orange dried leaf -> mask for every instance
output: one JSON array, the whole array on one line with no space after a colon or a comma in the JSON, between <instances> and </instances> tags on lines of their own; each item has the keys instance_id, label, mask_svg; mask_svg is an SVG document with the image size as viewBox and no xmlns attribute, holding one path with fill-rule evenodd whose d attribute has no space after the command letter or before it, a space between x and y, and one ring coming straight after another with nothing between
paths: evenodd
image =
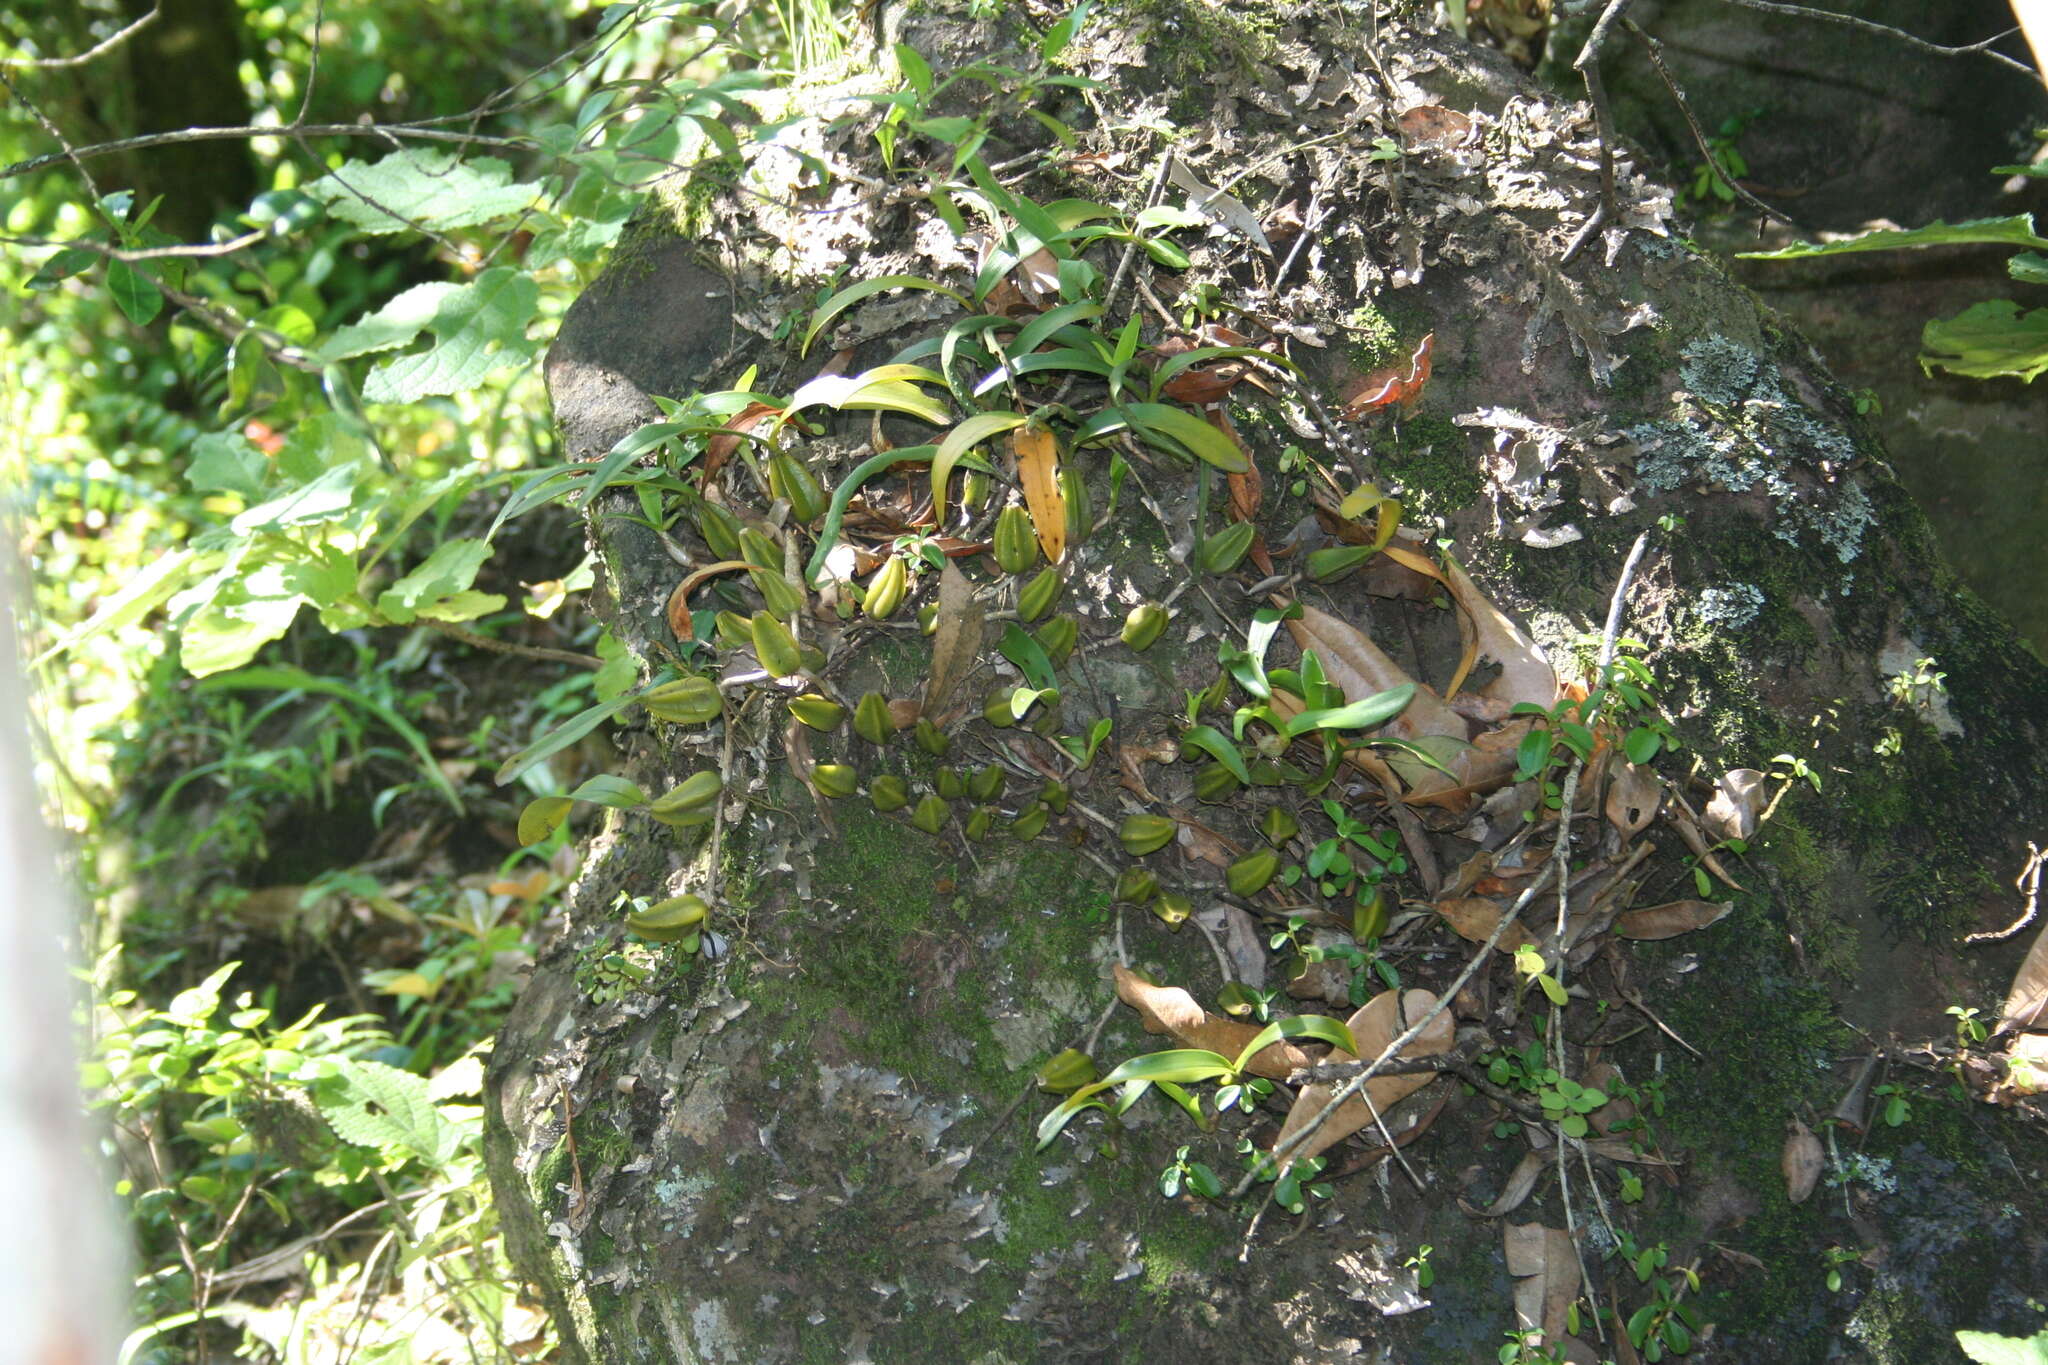
<instances>
[{"instance_id":1,"label":"orange dried leaf","mask_svg":"<svg viewBox=\"0 0 2048 1365\"><path fill-rule=\"evenodd\" d=\"M1063 558L1065 544L1065 500L1059 485L1059 450L1057 437L1049 429L1028 425L1014 430L1009 439L1025 501L1041 547L1048 561L1056 564Z\"/></svg>"},{"instance_id":2,"label":"orange dried leaf","mask_svg":"<svg viewBox=\"0 0 2048 1365\"><path fill-rule=\"evenodd\" d=\"M1467 641L1467 656L1491 660L1500 666L1500 674L1480 690L1481 695L1511 706L1525 701L1548 709L1558 698L1560 682L1542 650L1477 587L1455 559L1447 559L1443 577L1460 611L1460 628ZM1446 692L1455 694L1464 677L1463 668Z\"/></svg>"},{"instance_id":3,"label":"orange dried leaf","mask_svg":"<svg viewBox=\"0 0 2048 1365\"><path fill-rule=\"evenodd\" d=\"M1466 115L1439 105L1425 105L1411 108L1399 115L1397 120L1404 145L1410 150L1448 151L1460 145L1471 135L1473 121Z\"/></svg>"},{"instance_id":4,"label":"orange dried leaf","mask_svg":"<svg viewBox=\"0 0 2048 1365\"><path fill-rule=\"evenodd\" d=\"M1349 383L1340 392L1341 415L1348 420L1356 420L1372 412L1398 403L1404 412L1411 412L1417 407L1432 370L1434 337L1432 333L1424 337L1404 363L1381 368Z\"/></svg>"}]
</instances>

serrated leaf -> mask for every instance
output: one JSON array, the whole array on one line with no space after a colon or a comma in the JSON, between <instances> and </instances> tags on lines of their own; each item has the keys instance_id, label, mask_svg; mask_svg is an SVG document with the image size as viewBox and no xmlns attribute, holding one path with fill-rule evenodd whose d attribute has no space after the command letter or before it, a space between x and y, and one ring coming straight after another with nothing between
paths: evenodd
<instances>
[{"instance_id":1,"label":"serrated leaf","mask_svg":"<svg viewBox=\"0 0 2048 1365\"><path fill-rule=\"evenodd\" d=\"M430 326L436 342L428 350L388 360L370 371L362 395L369 402L411 402L423 397L458 393L474 387L495 371L529 362L536 345L524 335L539 302L539 287L536 279L514 268L500 266L483 271L474 281L440 297Z\"/></svg>"},{"instance_id":2,"label":"serrated leaf","mask_svg":"<svg viewBox=\"0 0 2048 1365\"><path fill-rule=\"evenodd\" d=\"M319 354L328 361L336 361L410 344L435 319L444 300L451 294L459 293L463 286L450 282L428 282L403 291L380 308L337 330L319 349Z\"/></svg>"},{"instance_id":3,"label":"serrated leaf","mask_svg":"<svg viewBox=\"0 0 2048 1365\"><path fill-rule=\"evenodd\" d=\"M512 182L510 165L496 158L482 157L464 161L456 153L410 147L393 153L372 164L350 159L337 170L304 187L307 194L325 204L332 215L368 233L380 234L422 230L443 231L477 225L530 208L544 193L540 184Z\"/></svg>"},{"instance_id":4,"label":"serrated leaf","mask_svg":"<svg viewBox=\"0 0 2048 1365\"><path fill-rule=\"evenodd\" d=\"M457 539L442 543L418 566L379 595L376 606L379 612L394 624L410 624L420 615L434 616L431 607L468 589L480 567L492 554L488 542L475 539Z\"/></svg>"},{"instance_id":5,"label":"serrated leaf","mask_svg":"<svg viewBox=\"0 0 2048 1365\"><path fill-rule=\"evenodd\" d=\"M449 1123L434 1104L427 1079L379 1062L341 1058L334 1063L349 1087L342 1098L319 1101L323 1116L341 1140L367 1148L398 1149L438 1169L460 1152L468 1136L467 1126Z\"/></svg>"},{"instance_id":6,"label":"serrated leaf","mask_svg":"<svg viewBox=\"0 0 2048 1365\"><path fill-rule=\"evenodd\" d=\"M215 432L192 441L186 477L196 492L225 491L240 494L249 503L257 502L270 467L268 459L246 438L235 432Z\"/></svg>"}]
</instances>

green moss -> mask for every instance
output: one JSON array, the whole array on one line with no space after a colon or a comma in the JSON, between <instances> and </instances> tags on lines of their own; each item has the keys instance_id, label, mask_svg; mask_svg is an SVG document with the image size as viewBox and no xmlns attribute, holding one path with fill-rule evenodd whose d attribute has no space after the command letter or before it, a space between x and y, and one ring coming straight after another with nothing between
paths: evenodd
<instances>
[{"instance_id":1,"label":"green moss","mask_svg":"<svg viewBox=\"0 0 2048 1365\"><path fill-rule=\"evenodd\" d=\"M1398 329L1376 303L1368 301L1348 314L1343 323L1351 333L1346 352L1352 363L1362 371L1367 371L1390 362L1396 355L1400 337Z\"/></svg>"},{"instance_id":2,"label":"green moss","mask_svg":"<svg viewBox=\"0 0 2048 1365\"><path fill-rule=\"evenodd\" d=\"M1225 7L1200 0L1134 0L1125 12L1133 19L1146 25L1151 33L1148 49L1158 60L1158 74L1165 88L1175 91L1170 112L1183 121L1194 122L1213 114L1213 85L1258 71L1272 52L1278 16L1264 4Z\"/></svg>"},{"instance_id":3,"label":"green moss","mask_svg":"<svg viewBox=\"0 0 2048 1365\"><path fill-rule=\"evenodd\" d=\"M1417 512L1429 516L1448 516L1473 502L1485 486L1485 476L1472 452L1470 434L1441 415L1425 414L1400 422L1395 448L1383 457L1384 469L1402 491L1404 501Z\"/></svg>"},{"instance_id":4,"label":"green moss","mask_svg":"<svg viewBox=\"0 0 2048 1365\"><path fill-rule=\"evenodd\" d=\"M1842 851L1819 840L1793 807L1810 804L1810 798L1794 798L1785 802L1754 844L1758 862L1769 871L1792 932L1803 945L1807 963L1820 973L1841 981L1853 980L1859 953L1857 936L1852 925L1832 909L1848 871Z\"/></svg>"}]
</instances>

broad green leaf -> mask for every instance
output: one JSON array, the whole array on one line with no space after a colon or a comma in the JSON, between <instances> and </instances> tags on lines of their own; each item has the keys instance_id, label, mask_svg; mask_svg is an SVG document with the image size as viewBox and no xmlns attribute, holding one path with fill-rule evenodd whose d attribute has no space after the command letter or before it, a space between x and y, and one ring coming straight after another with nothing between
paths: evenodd
<instances>
[{"instance_id":1,"label":"broad green leaf","mask_svg":"<svg viewBox=\"0 0 2048 1365\"><path fill-rule=\"evenodd\" d=\"M1181 737L1181 744L1207 753L1226 768L1239 782L1250 785L1251 779L1242 755L1236 744L1212 726L1198 725L1186 730Z\"/></svg>"},{"instance_id":2,"label":"broad green leaf","mask_svg":"<svg viewBox=\"0 0 2048 1365\"><path fill-rule=\"evenodd\" d=\"M32 661L36 667L64 654L86 640L109 630L118 629L138 622L182 589L193 577L209 572L218 565L220 556L187 548L172 552L141 567L116 594L102 602L92 616L60 638Z\"/></svg>"},{"instance_id":3,"label":"broad green leaf","mask_svg":"<svg viewBox=\"0 0 2048 1365\"><path fill-rule=\"evenodd\" d=\"M541 842L554 833L566 819L575 802L565 796L547 796L533 799L522 809L517 825L517 838L521 846L530 846Z\"/></svg>"},{"instance_id":4,"label":"broad green leaf","mask_svg":"<svg viewBox=\"0 0 2048 1365\"><path fill-rule=\"evenodd\" d=\"M1085 24L1091 7L1091 0L1083 0L1053 24L1039 42L1041 58L1049 64L1062 53Z\"/></svg>"},{"instance_id":5,"label":"broad green leaf","mask_svg":"<svg viewBox=\"0 0 2048 1365\"><path fill-rule=\"evenodd\" d=\"M1029 418L1017 412L989 412L977 414L960 423L942 440L932 460L931 476L934 504L934 524L943 527L945 522L947 484L958 461L978 442L1026 424Z\"/></svg>"},{"instance_id":6,"label":"broad green leaf","mask_svg":"<svg viewBox=\"0 0 2048 1365\"><path fill-rule=\"evenodd\" d=\"M430 325L435 341L427 351L392 358L372 370L363 386L363 398L371 402L411 402L424 397L467 391L498 370L525 364L531 359L536 345L525 336L539 302L539 287L536 279L513 267L499 266L483 271L474 281L441 297Z\"/></svg>"},{"instance_id":7,"label":"broad green leaf","mask_svg":"<svg viewBox=\"0 0 2048 1365\"><path fill-rule=\"evenodd\" d=\"M224 491L240 494L248 503L255 503L260 499L262 486L270 470L269 459L246 438L235 432L216 432L200 437L192 443L186 477L197 492Z\"/></svg>"},{"instance_id":8,"label":"broad green leaf","mask_svg":"<svg viewBox=\"0 0 2048 1365\"><path fill-rule=\"evenodd\" d=\"M466 538L447 541L436 547L426 560L379 595L376 609L394 624L411 624L418 615L427 614L431 605L469 589L480 567L492 552L487 541Z\"/></svg>"},{"instance_id":9,"label":"broad green leaf","mask_svg":"<svg viewBox=\"0 0 2048 1365\"><path fill-rule=\"evenodd\" d=\"M2007 299L1980 302L1951 319L1928 321L1923 330L1920 364L1930 376L1936 368L1973 378L2018 377L2030 382L2048 368L2048 309L2035 309L2022 314L2017 304Z\"/></svg>"},{"instance_id":10,"label":"broad green leaf","mask_svg":"<svg viewBox=\"0 0 2048 1365\"><path fill-rule=\"evenodd\" d=\"M544 196L543 185L512 182L509 164L496 158L482 157L464 161L456 153L415 147L397 151L372 164L350 159L337 170L304 187L307 194L325 204L332 215L370 234L423 230L438 232L473 226L528 209Z\"/></svg>"},{"instance_id":11,"label":"broad green leaf","mask_svg":"<svg viewBox=\"0 0 2048 1365\"><path fill-rule=\"evenodd\" d=\"M2048 284L2048 258L2036 253L2028 252L2014 256L2007 263L2008 274L2015 279L2027 283Z\"/></svg>"},{"instance_id":12,"label":"broad green leaf","mask_svg":"<svg viewBox=\"0 0 2048 1365\"><path fill-rule=\"evenodd\" d=\"M1204 461L1229 473L1245 473L1251 466L1246 453L1231 437L1187 410L1158 403L1129 403L1120 408L1133 427L1164 434L1179 446Z\"/></svg>"},{"instance_id":13,"label":"broad green leaf","mask_svg":"<svg viewBox=\"0 0 2048 1365\"><path fill-rule=\"evenodd\" d=\"M1279 1041L1306 1038L1329 1043L1356 1057L1360 1055L1359 1045L1347 1025L1331 1016L1309 1014L1296 1016L1276 1021L1265 1028L1241 1050L1232 1069L1233 1074L1242 1072L1252 1058L1267 1047Z\"/></svg>"},{"instance_id":14,"label":"broad green leaf","mask_svg":"<svg viewBox=\"0 0 2048 1365\"><path fill-rule=\"evenodd\" d=\"M2032 215L2024 214L2002 218L1970 220L1951 225L1939 220L1917 229L1882 229L1858 234L1835 242L1794 244L1774 251L1736 253L1740 257L1752 259L1793 259L1885 250L1961 244L1989 244L2048 249L2048 240L2035 235Z\"/></svg>"},{"instance_id":15,"label":"broad green leaf","mask_svg":"<svg viewBox=\"0 0 2048 1365\"><path fill-rule=\"evenodd\" d=\"M1343 706L1302 711L1286 722L1282 732L1290 738L1315 730L1365 730L1375 728L1397 715L1410 703L1417 687L1411 682Z\"/></svg>"},{"instance_id":16,"label":"broad green leaf","mask_svg":"<svg viewBox=\"0 0 2048 1365\"><path fill-rule=\"evenodd\" d=\"M315 1100L337 1137L356 1146L397 1150L417 1158L432 1169L440 1169L459 1153L475 1126L448 1122L431 1099L428 1079L383 1063L351 1058L335 1058L333 1063L348 1087L340 1098Z\"/></svg>"},{"instance_id":17,"label":"broad green leaf","mask_svg":"<svg viewBox=\"0 0 2048 1365\"><path fill-rule=\"evenodd\" d=\"M1956 1340L1963 1353L1979 1365L2048 1365L2048 1330L2027 1338L2008 1337L1992 1333L1972 1331L1957 1331Z\"/></svg>"},{"instance_id":18,"label":"broad green leaf","mask_svg":"<svg viewBox=\"0 0 2048 1365\"><path fill-rule=\"evenodd\" d=\"M149 278L124 261L112 260L108 264L107 279L110 293L123 314L137 326L146 326L161 312L165 297Z\"/></svg>"},{"instance_id":19,"label":"broad green leaf","mask_svg":"<svg viewBox=\"0 0 2048 1365\"><path fill-rule=\"evenodd\" d=\"M201 678L245 665L263 645L283 635L296 617L305 598L284 584L281 570L273 574L251 575L240 583L215 592L179 624L180 661L187 671Z\"/></svg>"},{"instance_id":20,"label":"broad green leaf","mask_svg":"<svg viewBox=\"0 0 2048 1365\"><path fill-rule=\"evenodd\" d=\"M501 786L511 783L526 771L554 754L575 744L599 725L632 703L638 693L627 693L589 707L547 733L506 761L494 776L495 784Z\"/></svg>"},{"instance_id":21,"label":"broad green leaf","mask_svg":"<svg viewBox=\"0 0 2048 1365\"><path fill-rule=\"evenodd\" d=\"M920 289L943 294L953 299L963 307L967 306L967 298L957 291L921 277L905 275L893 275L862 281L836 292L816 311L803 339L801 351L806 352L818 333L834 319L854 304L879 293L898 288Z\"/></svg>"},{"instance_id":22,"label":"broad green leaf","mask_svg":"<svg viewBox=\"0 0 2048 1365\"><path fill-rule=\"evenodd\" d=\"M1043 648L1034 637L1015 622L1009 622L998 644L999 652L1022 672L1031 687L1041 692L1057 690L1054 669Z\"/></svg>"},{"instance_id":23,"label":"broad green leaf","mask_svg":"<svg viewBox=\"0 0 2048 1365\"><path fill-rule=\"evenodd\" d=\"M447 296L461 292L462 286L451 282L430 282L416 286L397 295L382 307L335 331L319 349L319 355L330 362L410 344L434 320Z\"/></svg>"},{"instance_id":24,"label":"broad green leaf","mask_svg":"<svg viewBox=\"0 0 2048 1365\"><path fill-rule=\"evenodd\" d=\"M852 376L834 375L822 376L801 385L777 420L778 427L788 422L801 410L821 406L842 409L892 411L937 425L945 423L950 413L944 404L915 386L920 383L945 384L944 376L925 367L906 364L889 364Z\"/></svg>"}]
</instances>

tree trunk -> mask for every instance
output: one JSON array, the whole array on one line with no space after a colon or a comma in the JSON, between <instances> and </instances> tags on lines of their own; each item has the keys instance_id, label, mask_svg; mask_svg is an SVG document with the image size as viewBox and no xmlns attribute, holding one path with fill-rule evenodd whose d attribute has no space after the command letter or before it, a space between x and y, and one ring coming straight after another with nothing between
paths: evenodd
<instances>
[{"instance_id":1,"label":"tree trunk","mask_svg":"<svg viewBox=\"0 0 2048 1365\"><path fill-rule=\"evenodd\" d=\"M553 1305L574 1359L593 1361L1491 1360L1515 1318L1499 1223L1465 1212L1494 1200L1528 1146L1494 1139L1494 1099L1439 1079L1387 1116L1394 1130L1432 1116L1397 1168L1367 1161L1368 1133L1327 1153L1342 1178L1299 1219L1274 1208L1238 1255L1255 1202L1161 1197L1177 1152L1236 1179L1240 1138L1270 1147L1284 1103L1199 1128L1157 1093L1116 1119L1090 1109L1038 1152L1036 1067L1072 1046L1101 1068L1163 1047L1110 992L1119 958L1214 1007L1225 972L1277 990L1283 957L1264 948L1314 888L1230 895L1220 865L1263 844L1256 823L1276 803L1300 814L1292 864L1330 830L1320 797L1395 837L1378 788L1349 770L1319 794L1259 785L1200 802L1180 745L1190 703L1275 589L1358 624L1414 677L1445 689L1460 658L1459 614L1430 604L1438 586L1377 565L1333 584L1283 581L1326 539L1303 458L1390 492L1561 665L1602 622L1631 541L1651 534L1627 616L1703 780L1793 754L1822 780L1794 786L1739 860L1732 915L1675 943L1614 944L1565 1018L1574 1070L1586 1039L1665 1101L1655 1132L1678 1174L1629 1203L1604 1164L1598 1207L1575 1166L1569 1215L1551 1176L1507 1221L1577 1228L1603 1304L1643 1305L1638 1278L1599 1256L1607 1217L1702 1276L1693 1302L1716 1327L1694 1360L1952 1359L1954 1327L2022 1330L2024 1287L2041 1283L2040 1198L1984 1148L2004 1139L1998 1111L1921 1095L1910 1127L1869 1139L1884 1179L1791 1205L1778 1166L1786 1119L1833 1111L1863 1043L1834 1020L1917 1038L1949 1036L1943 1006L2002 994L2014 951L1952 952L1959 929L2010 917L1993 897L2015 837L2039 828L2048 674L1942 567L1853 404L1809 349L1669 229L1669 195L1622 166L1617 225L1559 263L1600 192L1589 111L1538 94L1496 55L1332 4L1238 11L1155 0L1102 7L1055 67L1103 82L1088 95L1053 86L1037 102L1080 140L1012 187L1040 205L1068 197L1141 208L1163 149L1145 130L1170 119L1188 170L1262 219L1269 255L1225 212L1178 272L1136 260L1093 328L1112 341L1135 312L1151 345L1168 310L1290 345L1316 407L1239 385L1229 414L1265 481L1257 523L1276 568L1203 574L1196 546L1245 490L1130 440L1118 489L1107 444L1065 451L1108 521L1068 555L1060 603L1081 641L1061 671L1056 736L1114 727L1091 767L981 713L987 691L1020 682L988 621L948 718L954 768L1006 767L1000 794L950 802L938 836L799 779L810 761L906 777L914 801L941 779L907 731L882 744L789 726L782 689L735 684L721 723L628 730L629 772L651 793L724 766L717 823L675 832L641 814L612 815L591 842L569 920L499 1039L490 1097L492 1177L513 1251ZM820 294L858 278L911 273L966 291L977 261L938 225L919 165L943 177L952 152L904 132L891 179L854 91L898 88L867 70L777 139L736 194L679 193L568 316L547 367L566 446L588 460L658 414L652 399L733 385L787 396L839 348L857 375L961 316L939 293L881 293L833 320L807 360L796 351ZM624 490L592 516L614 633L656 668L678 650L663 610L682 573ZM800 620L839 695L916 699L934 660L907 607L885 623L847 622L814 594ZM1036 71L1039 50L1019 8L984 23L941 3L887 21L943 77L978 59ZM1407 985L1442 990L1468 957L1411 878L1386 955ZM1453 801L1404 816L1411 863L1426 850L1445 878L1520 824ZM714 932L697 956L623 934L621 898L705 895ZM871 414L814 410L831 428L802 451L828 490L867 454ZM1213 936L1112 899L1112 882L1137 865L1218 923ZM1433 335L1434 376L1360 424L1336 415L1380 365L1405 391L1422 338ZM1685 845L1659 826L1636 904L1694 896ZM869 481L865 544L929 486L916 467ZM1464 1028L1521 1041L1506 958ZM1177 817L1181 842L1136 858L1115 837L1128 812ZM1073 800L1029 841L1000 832L1054 773ZM980 155L994 166L1042 149L1039 124L1004 116ZM1166 634L1141 653L1118 638L1134 603L1172 603ZM1012 605L1012 581L981 556L964 563L990 614ZM1888 679L1931 657L1947 692L1895 700ZM1088 378L1064 391L1063 436L1109 401ZM726 576L689 599L749 614L761 604ZM1837 1295L1821 1290L1831 1245L1868 1255ZM736 507L767 505L736 458L721 477ZM1618 836L1589 810L1578 855L1605 857ZM1214 692L1200 721L1227 732L1244 692ZM971 79L918 117L976 114ZM940 438L893 416L880 429L899 446ZM946 532L978 540L989 519L953 510ZM715 559L684 517L673 531L702 563ZM999 812L991 838L965 837L978 806ZM1683 754L1660 765L1696 808ZM1120 244L1088 252L1110 288ZM739 676L752 657L722 646L718 666ZM1059 383L1014 384L1038 408ZM1267 666L1296 663L1284 630Z\"/></svg>"}]
</instances>

